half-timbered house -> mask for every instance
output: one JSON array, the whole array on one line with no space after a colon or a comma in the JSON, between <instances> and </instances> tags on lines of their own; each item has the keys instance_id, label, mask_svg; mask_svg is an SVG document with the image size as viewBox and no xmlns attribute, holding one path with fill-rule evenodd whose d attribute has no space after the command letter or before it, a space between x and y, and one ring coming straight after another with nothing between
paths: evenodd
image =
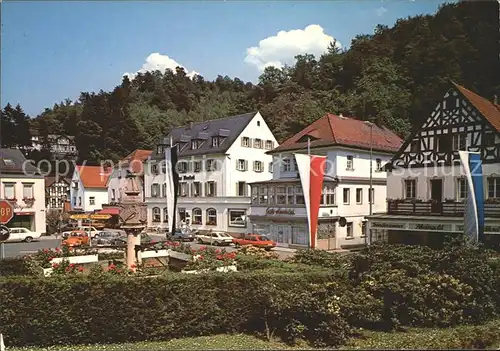
<instances>
[{"instance_id":1,"label":"half-timbered house","mask_svg":"<svg viewBox=\"0 0 500 351\"><path fill-rule=\"evenodd\" d=\"M388 172L387 189L387 213L375 214L369 218L371 233L374 240L384 239L394 243L416 243L433 245L441 243L445 233L463 233L463 218L468 190L464 171L460 162L458 151L463 150L480 153L483 163L485 210L485 234L490 241L495 233L500 236L500 106L495 99L490 101L451 81L449 89L428 117L406 140L399 151L386 166Z\"/></svg>"}]
</instances>

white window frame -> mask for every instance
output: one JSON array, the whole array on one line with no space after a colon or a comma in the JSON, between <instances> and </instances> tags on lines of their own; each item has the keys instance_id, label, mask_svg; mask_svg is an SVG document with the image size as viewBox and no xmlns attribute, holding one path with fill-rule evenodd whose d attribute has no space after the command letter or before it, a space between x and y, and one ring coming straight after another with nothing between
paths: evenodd
<instances>
[{"instance_id":1,"label":"white window frame","mask_svg":"<svg viewBox=\"0 0 500 351\"><path fill-rule=\"evenodd\" d=\"M219 147L220 143L219 137L215 136L213 137L212 138L212 147L217 148L215 147Z\"/></svg>"},{"instance_id":2,"label":"white window frame","mask_svg":"<svg viewBox=\"0 0 500 351\"><path fill-rule=\"evenodd\" d=\"M345 205L349 205L350 203L350 188L343 188L343 204ZM347 196L347 200L346 202L346 198Z\"/></svg>"},{"instance_id":3,"label":"white window frame","mask_svg":"<svg viewBox=\"0 0 500 351\"><path fill-rule=\"evenodd\" d=\"M456 180L456 197L457 201L462 201L468 198L468 188L467 179L464 177L458 177ZM462 190L464 191L465 195L465 197L462 197Z\"/></svg>"},{"instance_id":4,"label":"white window frame","mask_svg":"<svg viewBox=\"0 0 500 351\"><path fill-rule=\"evenodd\" d=\"M467 134L465 133L457 133L452 135L452 150L455 151L463 151L467 150Z\"/></svg>"},{"instance_id":5,"label":"white window frame","mask_svg":"<svg viewBox=\"0 0 500 351\"><path fill-rule=\"evenodd\" d=\"M264 171L263 162L261 161L254 161L253 166L254 171L257 172L262 172Z\"/></svg>"},{"instance_id":6,"label":"white window frame","mask_svg":"<svg viewBox=\"0 0 500 351\"><path fill-rule=\"evenodd\" d=\"M186 182L179 182L179 186L180 194L181 197L185 197L189 196L188 183Z\"/></svg>"},{"instance_id":7,"label":"white window frame","mask_svg":"<svg viewBox=\"0 0 500 351\"><path fill-rule=\"evenodd\" d=\"M258 138L255 138L253 142L253 147L258 149L262 149L263 147L263 140Z\"/></svg>"},{"instance_id":8,"label":"white window frame","mask_svg":"<svg viewBox=\"0 0 500 351\"><path fill-rule=\"evenodd\" d=\"M205 196L208 197L215 197L216 195L216 182L214 181L209 181L205 183L206 185L206 191ZM211 186L213 186L213 189L211 189Z\"/></svg>"},{"instance_id":9,"label":"white window frame","mask_svg":"<svg viewBox=\"0 0 500 351\"><path fill-rule=\"evenodd\" d=\"M9 182L5 182L3 183L4 189L4 198L8 200L14 199L16 198L15 183ZM8 192L12 194L9 198L7 188L12 189L11 193L10 191Z\"/></svg>"},{"instance_id":10,"label":"white window frame","mask_svg":"<svg viewBox=\"0 0 500 351\"><path fill-rule=\"evenodd\" d=\"M237 159L236 164L236 169L239 171L247 171L247 161L244 159Z\"/></svg>"},{"instance_id":11,"label":"white window frame","mask_svg":"<svg viewBox=\"0 0 500 351\"><path fill-rule=\"evenodd\" d=\"M404 181L403 186L404 186L403 190L404 198L407 199L415 199L416 197L417 184L417 180L415 179L410 178L408 179L404 179ZM408 196L408 184L413 184L413 188L412 190L410 186L410 193L413 192L413 194L409 194L414 196Z\"/></svg>"},{"instance_id":12,"label":"white window frame","mask_svg":"<svg viewBox=\"0 0 500 351\"><path fill-rule=\"evenodd\" d=\"M265 143L265 149L268 150L272 150L274 145L274 142L271 140L266 140Z\"/></svg>"},{"instance_id":13,"label":"white window frame","mask_svg":"<svg viewBox=\"0 0 500 351\"><path fill-rule=\"evenodd\" d=\"M500 187L500 176L493 176L487 178L487 198L490 199L495 199L500 198L500 189L496 189ZM493 183L492 190L494 191L490 192L490 183ZM494 194L493 195L493 196L490 195Z\"/></svg>"},{"instance_id":14,"label":"white window frame","mask_svg":"<svg viewBox=\"0 0 500 351\"><path fill-rule=\"evenodd\" d=\"M202 196L202 183L199 181L194 181L192 187L193 185L192 196L194 197L198 197ZM199 187L198 188L198 189L195 188ZM199 191L196 191L197 190Z\"/></svg>"},{"instance_id":15,"label":"white window frame","mask_svg":"<svg viewBox=\"0 0 500 351\"><path fill-rule=\"evenodd\" d=\"M382 172L382 159L378 158L376 160L376 164L375 171L378 172Z\"/></svg>"},{"instance_id":16,"label":"white window frame","mask_svg":"<svg viewBox=\"0 0 500 351\"><path fill-rule=\"evenodd\" d=\"M351 171L355 170L354 169L354 157L351 155L347 155L346 158L346 170Z\"/></svg>"},{"instance_id":17,"label":"white window frame","mask_svg":"<svg viewBox=\"0 0 500 351\"><path fill-rule=\"evenodd\" d=\"M202 208L193 208L192 211L192 220L191 224L196 225L202 225L203 223L203 213L201 209ZM199 221L195 220L199 217Z\"/></svg>"},{"instance_id":18,"label":"white window frame","mask_svg":"<svg viewBox=\"0 0 500 351\"><path fill-rule=\"evenodd\" d=\"M161 221L161 209L158 207L154 207L152 210L152 222L155 223L160 223Z\"/></svg>"},{"instance_id":19,"label":"white window frame","mask_svg":"<svg viewBox=\"0 0 500 351\"><path fill-rule=\"evenodd\" d=\"M282 168L283 172L290 172L291 170L291 160L288 158L283 158L282 161Z\"/></svg>"},{"instance_id":20,"label":"white window frame","mask_svg":"<svg viewBox=\"0 0 500 351\"><path fill-rule=\"evenodd\" d=\"M95 206L95 198L96 197L92 196L90 197L89 198L89 205L91 206Z\"/></svg>"},{"instance_id":21,"label":"white window frame","mask_svg":"<svg viewBox=\"0 0 500 351\"><path fill-rule=\"evenodd\" d=\"M206 225L213 226L217 226L217 210L214 208L208 208L206 211Z\"/></svg>"},{"instance_id":22,"label":"white window frame","mask_svg":"<svg viewBox=\"0 0 500 351\"><path fill-rule=\"evenodd\" d=\"M240 216L241 218L242 214L246 219L247 214L247 210L245 209L228 209L228 227L234 227L243 228L247 227L247 222L248 221L244 220L244 224L236 223L233 221L231 221L232 215L235 211L236 212L241 215Z\"/></svg>"},{"instance_id":23,"label":"white window frame","mask_svg":"<svg viewBox=\"0 0 500 351\"><path fill-rule=\"evenodd\" d=\"M354 236L354 223L352 222L347 222L346 227L346 238L353 238Z\"/></svg>"},{"instance_id":24,"label":"white window frame","mask_svg":"<svg viewBox=\"0 0 500 351\"><path fill-rule=\"evenodd\" d=\"M251 147L251 139L248 137L242 137L241 142L243 147Z\"/></svg>"},{"instance_id":25,"label":"white window frame","mask_svg":"<svg viewBox=\"0 0 500 351\"><path fill-rule=\"evenodd\" d=\"M358 205L363 203L363 189L361 188L356 188L356 204L358 204ZM359 200L358 197L358 193L359 195Z\"/></svg>"},{"instance_id":26,"label":"white window frame","mask_svg":"<svg viewBox=\"0 0 500 351\"><path fill-rule=\"evenodd\" d=\"M239 181L235 184L237 184L237 191L236 195L239 196L247 196L248 190L247 192L248 186L248 184L244 181ZM240 185L243 184L243 195L240 191Z\"/></svg>"}]
</instances>

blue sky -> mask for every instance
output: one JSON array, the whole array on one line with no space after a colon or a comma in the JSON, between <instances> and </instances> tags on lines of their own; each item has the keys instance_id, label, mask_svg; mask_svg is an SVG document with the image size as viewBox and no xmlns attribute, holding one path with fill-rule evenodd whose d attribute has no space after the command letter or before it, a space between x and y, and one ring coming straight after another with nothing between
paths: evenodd
<instances>
[{"instance_id":1,"label":"blue sky","mask_svg":"<svg viewBox=\"0 0 500 351\"><path fill-rule=\"evenodd\" d=\"M151 64L157 64L160 59L160 68L171 64L168 58L185 67L187 71L195 71L210 80L220 74L255 82L263 66L269 62L287 63L303 48L319 54L330 36L336 38L345 48L357 34L372 33L375 26L380 23L392 26L397 19L415 15L435 13L442 1L420 0L380 1L376 0L303 2L295 1L159 1L143 2L121 1L112 2L98 1L79 2L67 1L54 2L34 1L17 2L4 0L1 10L2 24L1 59L1 100L2 108L7 102L20 103L27 113L33 116L68 97L75 101L81 91L109 90L120 83L122 75L127 72L133 73L142 68L151 53L160 53L150 58ZM255 47L250 56L246 50ZM317 25L304 31L309 25Z\"/></svg>"}]
</instances>

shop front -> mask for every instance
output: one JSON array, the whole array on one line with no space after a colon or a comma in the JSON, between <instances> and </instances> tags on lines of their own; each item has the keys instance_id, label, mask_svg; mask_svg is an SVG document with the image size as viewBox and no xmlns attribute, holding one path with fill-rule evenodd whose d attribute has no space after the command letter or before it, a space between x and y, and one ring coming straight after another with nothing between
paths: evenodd
<instances>
[{"instance_id":1,"label":"shop front","mask_svg":"<svg viewBox=\"0 0 500 351\"><path fill-rule=\"evenodd\" d=\"M19 227L24 228L25 228L31 231L35 231L35 212L15 212L13 217L12 220L8 223L8 227L15 228Z\"/></svg>"}]
</instances>

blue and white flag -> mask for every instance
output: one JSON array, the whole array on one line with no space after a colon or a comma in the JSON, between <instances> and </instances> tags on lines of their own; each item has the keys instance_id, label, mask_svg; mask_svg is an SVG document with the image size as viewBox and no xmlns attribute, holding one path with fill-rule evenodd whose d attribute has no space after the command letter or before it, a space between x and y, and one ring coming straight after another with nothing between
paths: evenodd
<instances>
[{"instance_id":1,"label":"blue and white flag","mask_svg":"<svg viewBox=\"0 0 500 351\"><path fill-rule=\"evenodd\" d=\"M470 240L475 243L483 241L484 229L484 198L483 177L481 156L480 153L463 151L459 151L459 155L464 169L468 187L468 194L464 216L464 225L465 233Z\"/></svg>"},{"instance_id":2,"label":"blue and white flag","mask_svg":"<svg viewBox=\"0 0 500 351\"><path fill-rule=\"evenodd\" d=\"M177 171L177 164L178 160L177 149L177 145L172 145L172 139L169 147L165 149L165 178L167 210L168 223L169 227L168 229L170 233L174 234L177 227L176 213L179 183L179 175Z\"/></svg>"}]
</instances>

